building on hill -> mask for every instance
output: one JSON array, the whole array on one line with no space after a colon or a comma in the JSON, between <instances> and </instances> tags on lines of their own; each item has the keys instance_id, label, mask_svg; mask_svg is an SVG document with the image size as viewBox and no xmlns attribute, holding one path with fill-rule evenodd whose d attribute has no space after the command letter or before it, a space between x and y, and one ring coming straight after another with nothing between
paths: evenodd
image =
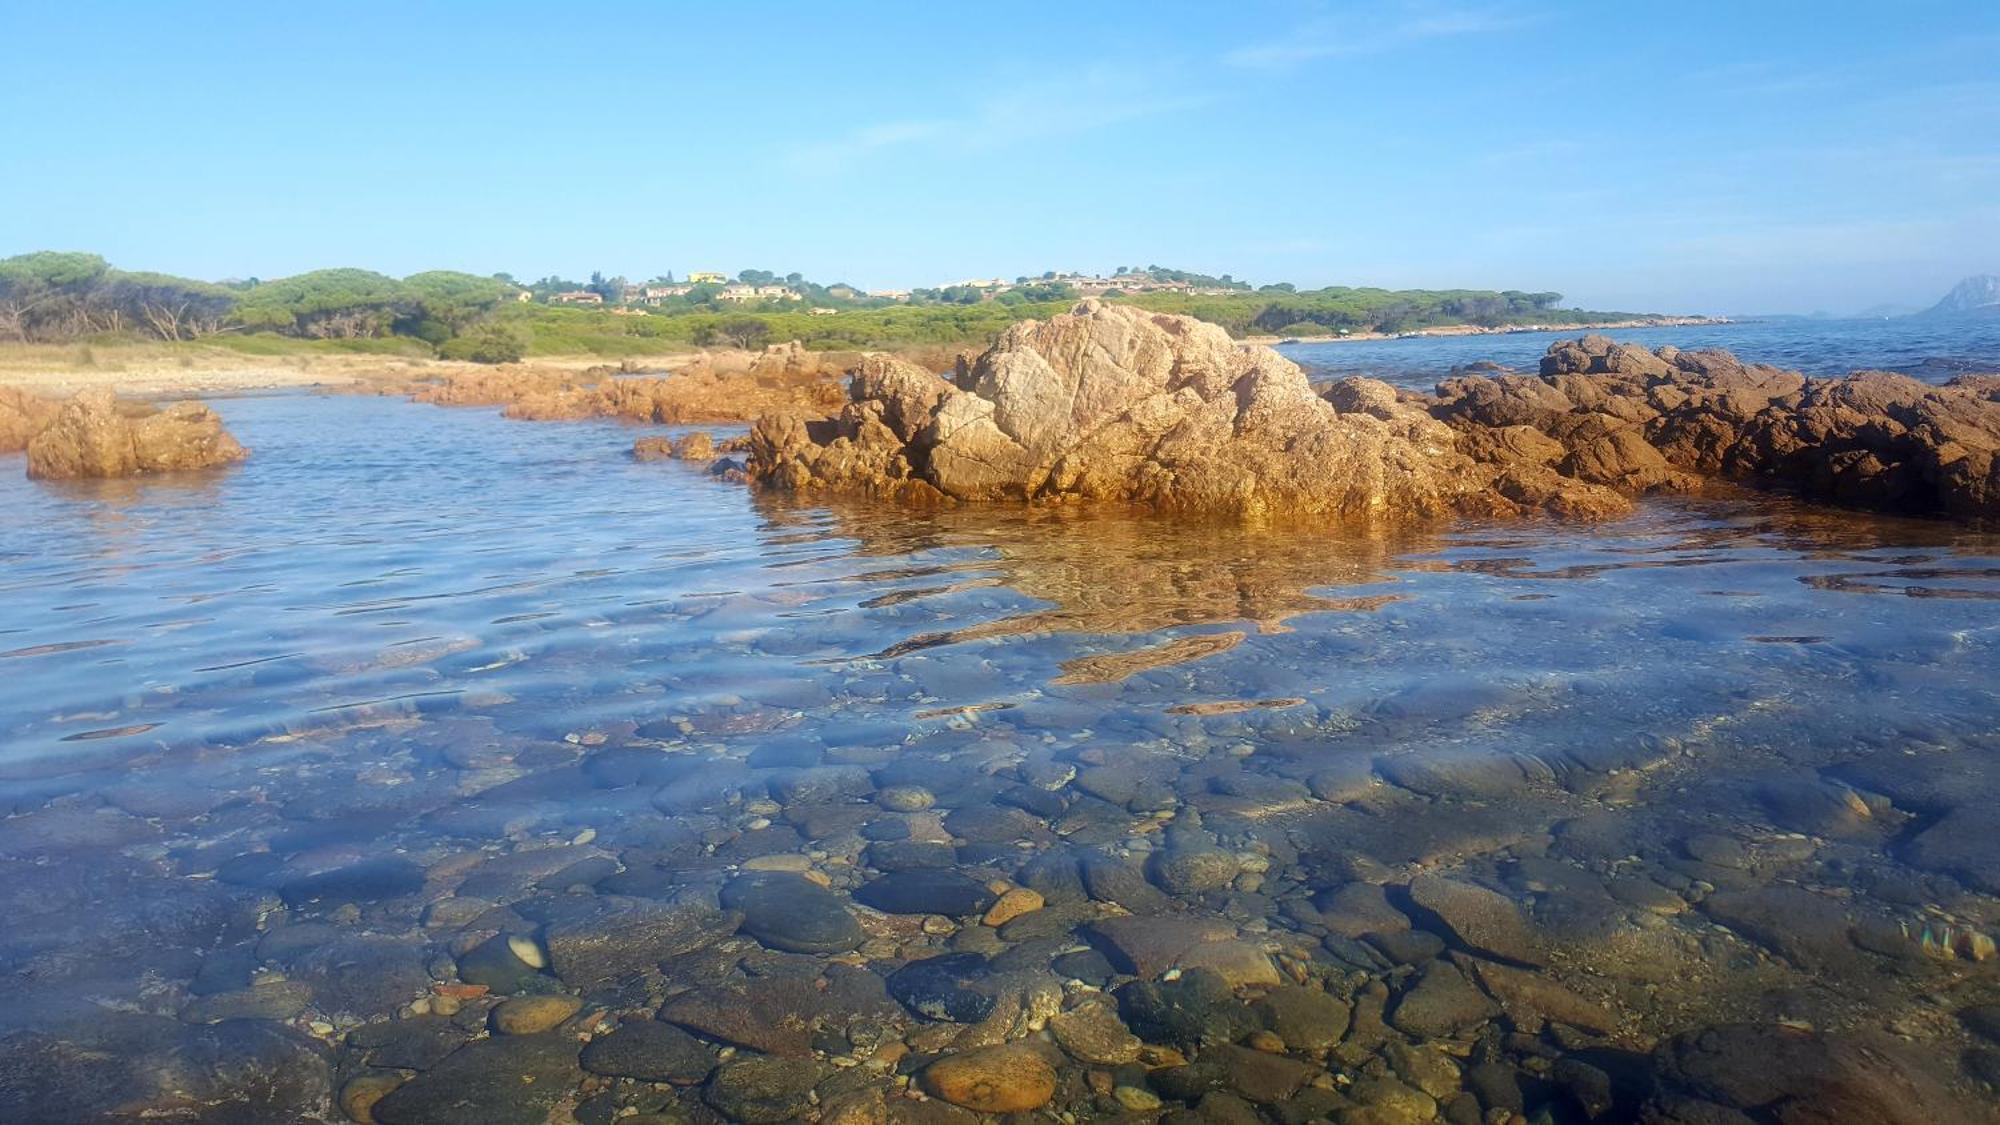
<instances>
[{"instance_id":1,"label":"building on hill","mask_svg":"<svg viewBox=\"0 0 2000 1125\"><path fill-rule=\"evenodd\" d=\"M765 300L798 301L802 299L802 295L786 286L770 285L763 286L739 284L726 286L714 296L717 300L738 303Z\"/></svg>"},{"instance_id":2,"label":"building on hill","mask_svg":"<svg viewBox=\"0 0 2000 1125\"><path fill-rule=\"evenodd\" d=\"M727 276L719 272L703 271L693 271L688 274L686 279L689 284L696 285L708 284L723 285L729 284Z\"/></svg>"},{"instance_id":3,"label":"building on hill","mask_svg":"<svg viewBox=\"0 0 2000 1125\"><path fill-rule=\"evenodd\" d=\"M575 290L553 294L549 299L549 304L578 305L602 305L605 301L599 293L588 290Z\"/></svg>"},{"instance_id":4,"label":"building on hill","mask_svg":"<svg viewBox=\"0 0 2000 1125\"><path fill-rule=\"evenodd\" d=\"M912 291L905 289L868 290L866 296L871 298L898 301L909 301Z\"/></svg>"},{"instance_id":5,"label":"building on hill","mask_svg":"<svg viewBox=\"0 0 2000 1125\"><path fill-rule=\"evenodd\" d=\"M671 285L652 285L640 287L631 292L630 299L635 303L648 306L658 306L671 298L687 296L694 288L692 284L675 284Z\"/></svg>"},{"instance_id":6,"label":"building on hill","mask_svg":"<svg viewBox=\"0 0 2000 1125\"><path fill-rule=\"evenodd\" d=\"M815 316L828 316L837 315L839 311L837 308L818 306L808 309L809 315Z\"/></svg>"}]
</instances>

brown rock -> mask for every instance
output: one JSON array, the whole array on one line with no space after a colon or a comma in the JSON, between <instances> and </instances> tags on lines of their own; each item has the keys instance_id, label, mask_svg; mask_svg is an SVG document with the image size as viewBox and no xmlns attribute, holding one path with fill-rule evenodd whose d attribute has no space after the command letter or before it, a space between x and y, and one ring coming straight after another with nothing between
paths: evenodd
<instances>
[{"instance_id":1,"label":"brown rock","mask_svg":"<svg viewBox=\"0 0 2000 1125\"><path fill-rule=\"evenodd\" d=\"M532 1035L553 1029L578 1012L583 1004L579 998L564 994L550 994L511 998L501 1003L492 1012L493 1029L503 1034L516 1035Z\"/></svg>"},{"instance_id":2,"label":"brown rock","mask_svg":"<svg viewBox=\"0 0 2000 1125\"><path fill-rule=\"evenodd\" d=\"M1364 521L1435 517L1457 512L1512 513L1523 506L1487 488L1496 474L1456 452L1450 431L1381 387L1352 386L1334 397L1354 410L1315 395L1300 368L1267 349L1238 345L1219 328L1187 318L1086 301L1068 315L1014 324L953 382L897 361L874 360L852 384L850 404L830 423L812 427L795 418L762 418L753 432L752 478L778 490L846 492L914 501L1114 500L1165 510L1243 515L1286 514Z\"/></svg>"},{"instance_id":3,"label":"brown rock","mask_svg":"<svg viewBox=\"0 0 2000 1125\"><path fill-rule=\"evenodd\" d=\"M773 1055L797 1058L811 1057L811 1036L815 1021L825 1014L826 1001L812 981L793 977L775 976L746 980L732 980L686 993L668 1002L658 1013L659 1018L717 1040Z\"/></svg>"},{"instance_id":4,"label":"brown rock","mask_svg":"<svg viewBox=\"0 0 2000 1125\"><path fill-rule=\"evenodd\" d=\"M1464 958L1458 963L1471 970L1478 982L1517 1026L1535 1027L1543 1020L1551 1020L1601 1034L1609 1034L1616 1030L1616 1019L1607 1009L1577 994L1545 973L1514 968L1475 958Z\"/></svg>"},{"instance_id":5,"label":"brown rock","mask_svg":"<svg viewBox=\"0 0 2000 1125\"><path fill-rule=\"evenodd\" d=\"M704 431L696 431L684 435L674 440L671 447L673 456L678 459L708 461L715 457L715 445L712 435Z\"/></svg>"},{"instance_id":6,"label":"brown rock","mask_svg":"<svg viewBox=\"0 0 2000 1125\"><path fill-rule=\"evenodd\" d=\"M1016 887L1005 891L988 911L982 920L985 925L996 928L1018 917L1041 910L1045 905L1043 896L1035 891L1024 887Z\"/></svg>"},{"instance_id":7,"label":"brown rock","mask_svg":"<svg viewBox=\"0 0 2000 1125\"><path fill-rule=\"evenodd\" d=\"M348 1081L341 1089L338 1100L342 1111L352 1120L363 1125L373 1125L375 1119L373 1112L375 1104L401 1084L404 1078L395 1074L362 1074Z\"/></svg>"},{"instance_id":8,"label":"brown rock","mask_svg":"<svg viewBox=\"0 0 2000 1125\"><path fill-rule=\"evenodd\" d=\"M1276 987L1284 982L1270 956L1261 949L1247 942L1231 940L1196 944L1183 951L1176 961L1176 967L1183 970L1208 969L1219 975L1233 988L1252 987Z\"/></svg>"},{"instance_id":9,"label":"brown rock","mask_svg":"<svg viewBox=\"0 0 2000 1125\"><path fill-rule=\"evenodd\" d=\"M1181 956L1198 945L1229 940L1235 936L1235 927L1225 922L1205 918L1128 916L1101 920L1091 925L1091 931L1108 949L1115 962L1144 978L1153 978L1176 966Z\"/></svg>"},{"instance_id":10,"label":"brown rock","mask_svg":"<svg viewBox=\"0 0 2000 1125\"><path fill-rule=\"evenodd\" d=\"M1534 966L1546 963L1545 945L1527 922L1514 902L1502 894L1466 881L1434 875L1421 875L1412 880L1408 890L1415 905L1436 915L1464 946L1506 960Z\"/></svg>"},{"instance_id":11,"label":"brown rock","mask_svg":"<svg viewBox=\"0 0 2000 1125\"><path fill-rule=\"evenodd\" d=\"M0 453L10 453L25 450L30 440L53 420L59 409L59 403L13 387L0 387Z\"/></svg>"},{"instance_id":12,"label":"brown rock","mask_svg":"<svg viewBox=\"0 0 2000 1125\"><path fill-rule=\"evenodd\" d=\"M1920 1051L1884 1037L1822 1035L1780 1026L1737 1024L1686 1032L1662 1044L1653 1055L1667 1091L1682 1092L1785 1125L1867 1121L1895 1125L1950 1121L1993 1121L1992 1106L1953 1089L1948 1069Z\"/></svg>"},{"instance_id":13,"label":"brown rock","mask_svg":"<svg viewBox=\"0 0 2000 1125\"><path fill-rule=\"evenodd\" d=\"M982 1113L1022 1113L1037 1109L1051 1101L1056 1089L1056 1073L1048 1061L1034 1049L1022 1044L1005 1044L947 1056L931 1064L921 1075L925 1091L950 1103Z\"/></svg>"},{"instance_id":14,"label":"brown rock","mask_svg":"<svg viewBox=\"0 0 2000 1125\"><path fill-rule=\"evenodd\" d=\"M165 471L207 468L241 461L248 453L223 427L219 417L201 403L180 402L161 410L141 404L121 404L110 390L84 391L62 406L52 421L28 442L27 474L34 479L106 478Z\"/></svg>"},{"instance_id":15,"label":"brown rock","mask_svg":"<svg viewBox=\"0 0 2000 1125\"><path fill-rule=\"evenodd\" d=\"M1458 449L1476 460L1497 465L1551 464L1563 478L1607 485L1625 493L1679 492L1697 489L1706 475L1784 487L1848 506L1991 519L2000 513L2000 408L1986 376L1967 376L1936 387L1894 373L1860 372L1840 379L1818 379L1742 361L1722 350L1646 350L1593 336L1551 345L1539 376L1458 376L1441 383L1430 411L1460 432ZM1535 503L1537 489L1531 481L1515 480L1508 496L1523 504ZM1547 441L1563 451L1551 461ZM1519 432L1531 427L1543 442Z\"/></svg>"},{"instance_id":16,"label":"brown rock","mask_svg":"<svg viewBox=\"0 0 2000 1125\"><path fill-rule=\"evenodd\" d=\"M1047 1025L1062 1048L1081 1062L1099 1066L1118 1066L1138 1059L1142 1043L1119 1018L1113 1004L1103 999L1093 999L1051 1017Z\"/></svg>"},{"instance_id":17,"label":"brown rock","mask_svg":"<svg viewBox=\"0 0 2000 1125\"><path fill-rule=\"evenodd\" d=\"M569 420L594 417L612 417L664 424L741 421L783 410L818 418L839 410L846 398L838 379L860 359L852 353L814 353L792 345L778 345L761 353L726 351L700 354L678 363L668 376L643 376L619 367L600 367L585 371L517 365L452 372L442 380L418 388L411 396L414 401L453 406L501 405L505 416L516 420Z\"/></svg>"}]
</instances>

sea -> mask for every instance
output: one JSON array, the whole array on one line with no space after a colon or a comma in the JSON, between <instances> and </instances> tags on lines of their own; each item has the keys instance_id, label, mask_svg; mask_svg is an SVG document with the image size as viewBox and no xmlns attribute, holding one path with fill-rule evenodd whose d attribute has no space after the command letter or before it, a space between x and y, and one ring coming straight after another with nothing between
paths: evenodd
<instances>
[{"instance_id":1,"label":"sea","mask_svg":"<svg viewBox=\"0 0 2000 1125\"><path fill-rule=\"evenodd\" d=\"M103 482L38 484L0 457L0 1108L5 1120L509 1121L948 1120L953 1066L1055 1092L1036 1103L1069 1121L1182 1112L1304 1120L1395 1104L1413 1120L1625 1121L1674 1097L1782 1120L1767 1100L1850 1092L1858 1121L1884 1096L1949 1115L1993 1103L2000 965L2000 535L1951 523L1844 512L1769 494L1653 501L1609 524L1467 523L1373 535L999 507L930 512L770 498L685 464L634 461L635 427L611 421L533 423L380 397L284 392L212 400L252 458L225 472ZM1714 348L1815 374L1886 368L1930 381L2000 368L2000 321L1777 321L1611 332L1632 342ZM1284 345L1315 376L1365 374L1420 388L1477 359L1527 370L1559 332Z\"/></svg>"}]
</instances>

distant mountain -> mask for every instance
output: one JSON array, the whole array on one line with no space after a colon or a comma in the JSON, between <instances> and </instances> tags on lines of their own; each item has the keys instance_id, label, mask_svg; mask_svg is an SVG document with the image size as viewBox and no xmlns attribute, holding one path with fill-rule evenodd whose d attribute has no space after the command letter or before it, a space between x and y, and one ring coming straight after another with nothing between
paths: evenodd
<instances>
[{"instance_id":1,"label":"distant mountain","mask_svg":"<svg viewBox=\"0 0 2000 1125\"><path fill-rule=\"evenodd\" d=\"M1989 274L1969 277L1960 282L1939 302L1920 315L1930 317L2000 316L2000 275Z\"/></svg>"}]
</instances>

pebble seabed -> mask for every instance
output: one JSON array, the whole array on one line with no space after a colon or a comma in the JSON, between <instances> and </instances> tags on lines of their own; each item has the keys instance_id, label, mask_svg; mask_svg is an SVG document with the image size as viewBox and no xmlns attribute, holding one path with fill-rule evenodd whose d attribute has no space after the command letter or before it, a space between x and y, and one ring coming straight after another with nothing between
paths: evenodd
<instances>
[{"instance_id":1,"label":"pebble seabed","mask_svg":"<svg viewBox=\"0 0 2000 1125\"><path fill-rule=\"evenodd\" d=\"M2000 852L1993 542L1766 505L1750 518L1682 508L1595 534L1513 528L1332 556L1322 540L1218 538L1171 546L1150 526L943 513L925 521L768 506L732 587L610 601L581 616L601 639L547 646L442 640L386 647L366 663L245 665L217 689L317 693L319 677L385 676L396 692L263 727L215 714L203 739L148 741L133 729L198 701L110 706L63 759L9 760L0 835L0 956L11 1000L0 1022L0 1118L11 1121L506 1123L1059 1120L1416 1122L1991 1122L2000 1075ZM720 511L761 503L678 466L651 466ZM612 635L644 614L683 646L658 664Z\"/></svg>"}]
</instances>

